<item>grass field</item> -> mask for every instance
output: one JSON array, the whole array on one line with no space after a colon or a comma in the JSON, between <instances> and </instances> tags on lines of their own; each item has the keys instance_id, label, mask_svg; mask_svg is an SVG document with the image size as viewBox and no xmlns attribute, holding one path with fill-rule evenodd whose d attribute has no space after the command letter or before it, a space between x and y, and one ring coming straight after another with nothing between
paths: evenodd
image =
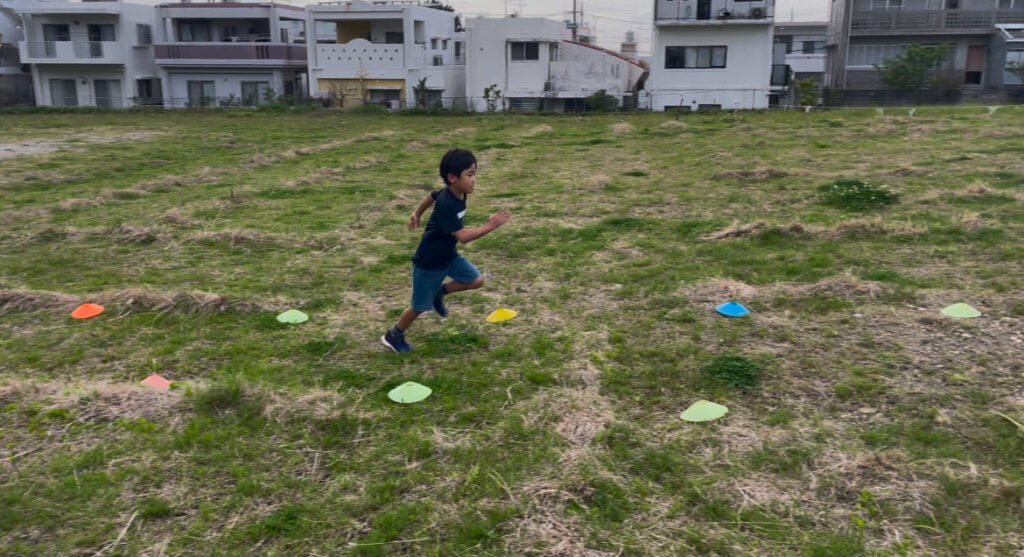
<instances>
[{"instance_id":1,"label":"grass field","mask_svg":"<svg viewBox=\"0 0 1024 557\"><path fill-rule=\"evenodd\" d=\"M874 112L552 116L424 116L329 113L188 112L0 115L0 555L765 555L1020 554L1024 549L1024 436L1024 301L1024 110L980 108ZM438 183L437 162L455 145L478 153L481 174L466 220L475 227L501 206L514 216L502 229L460 250L489 277L485 289L451 296L448 322L426 313L409 332L413 354L388 354L377 339L409 302L412 255L420 235L404 229L410 211ZM841 179L861 180L899 194L892 205L827 204L819 187ZM728 416L705 424L683 422L678 413L702 397L729 406ZM395 405L385 394L408 379L430 386L434 395L419 404ZM966 301L984 314L970 321L944 317L941 308ZM732 299L753 310L749 318L725 319L712 309ZM72 320L69 311L87 300L107 306L99 318ZM274 316L292 307L311 314L307 324L284 326ZM495 326L483 318L498 305L516 309L518 318ZM169 392L138 386L152 372L176 382Z\"/></svg>"}]
</instances>

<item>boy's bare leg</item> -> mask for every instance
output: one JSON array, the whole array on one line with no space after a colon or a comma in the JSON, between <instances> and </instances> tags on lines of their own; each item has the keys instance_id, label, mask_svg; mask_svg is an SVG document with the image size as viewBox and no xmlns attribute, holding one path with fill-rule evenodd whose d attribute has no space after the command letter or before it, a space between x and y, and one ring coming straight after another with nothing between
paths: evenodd
<instances>
[{"instance_id":1,"label":"boy's bare leg","mask_svg":"<svg viewBox=\"0 0 1024 557\"><path fill-rule=\"evenodd\" d=\"M414 310L411 308L407 308L400 317L397 323L399 329L404 332L414 321L422 312Z\"/></svg>"},{"instance_id":2,"label":"boy's bare leg","mask_svg":"<svg viewBox=\"0 0 1024 557\"><path fill-rule=\"evenodd\" d=\"M485 282L484 276L480 276L472 282L468 283L450 281L445 284L445 290L447 294L468 290L481 288Z\"/></svg>"}]
</instances>

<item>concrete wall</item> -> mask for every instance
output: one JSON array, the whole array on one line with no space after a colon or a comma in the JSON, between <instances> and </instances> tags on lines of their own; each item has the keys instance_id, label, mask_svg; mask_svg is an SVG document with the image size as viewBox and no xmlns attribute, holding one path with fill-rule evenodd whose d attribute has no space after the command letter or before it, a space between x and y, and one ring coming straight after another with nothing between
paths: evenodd
<instances>
[{"instance_id":1,"label":"concrete wall","mask_svg":"<svg viewBox=\"0 0 1024 557\"><path fill-rule=\"evenodd\" d=\"M285 80L293 79L296 72L292 70L270 69L249 71L224 68L184 68L166 70L163 86L164 104L168 107L184 108L188 106L188 81L214 81L214 94L218 101L225 101L233 95L233 102L238 103L242 100L242 82L267 82L277 95L283 94ZM263 90L259 94L259 102L263 101Z\"/></svg>"},{"instance_id":2,"label":"concrete wall","mask_svg":"<svg viewBox=\"0 0 1024 557\"><path fill-rule=\"evenodd\" d=\"M695 110L699 104L718 104L724 109L754 109L767 108L772 59L772 30L770 25L678 25L656 27L650 78L647 87L650 92L650 105L653 110L663 110L668 106L689 106ZM728 46L726 68L708 68L666 69L666 50L667 46Z\"/></svg>"}]
</instances>

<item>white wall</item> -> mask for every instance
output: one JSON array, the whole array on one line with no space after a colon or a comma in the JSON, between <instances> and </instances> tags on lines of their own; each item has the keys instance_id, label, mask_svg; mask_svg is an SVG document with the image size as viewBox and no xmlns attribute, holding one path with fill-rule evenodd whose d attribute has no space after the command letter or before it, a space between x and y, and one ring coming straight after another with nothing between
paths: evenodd
<instances>
[{"instance_id":1,"label":"white wall","mask_svg":"<svg viewBox=\"0 0 1024 557\"><path fill-rule=\"evenodd\" d=\"M535 97L538 91L542 92L549 73L549 42L571 39L571 32L560 22L537 18L478 18L467 20L466 43L466 94L474 110L486 110L486 104L483 98L483 92L489 85L496 84L503 97ZM539 61L508 61L508 45L509 41L544 41L539 46Z\"/></svg>"},{"instance_id":2,"label":"white wall","mask_svg":"<svg viewBox=\"0 0 1024 557\"><path fill-rule=\"evenodd\" d=\"M165 106L179 108L186 107L188 102L188 81L214 81L214 94L219 101L233 94L236 101L240 102L242 98L241 82L258 81L268 82L270 87L278 94L282 94L284 89L284 82L283 70L250 71L246 72L226 68L208 69L202 69L195 68L182 71L168 70L163 86L163 90ZM264 92L260 91L260 101Z\"/></svg>"},{"instance_id":3,"label":"white wall","mask_svg":"<svg viewBox=\"0 0 1024 557\"><path fill-rule=\"evenodd\" d=\"M656 28L651 73L647 86L651 96L651 109L662 110L667 106L690 106L696 110L697 104L719 104L724 109L754 109L767 107L772 58L772 30L770 25L692 25L660 26ZM726 68L689 69L665 69L665 50L667 46L728 46Z\"/></svg>"},{"instance_id":4,"label":"white wall","mask_svg":"<svg viewBox=\"0 0 1024 557\"><path fill-rule=\"evenodd\" d=\"M310 6L307 11L306 25L308 29L324 29L324 25L340 21L370 21L371 43L357 38L343 45L316 44L317 34L323 38L327 33L308 33L307 44L310 90L314 95L320 89L318 81L322 79L356 79L405 80L405 97L410 101L415 98L413 88L420 79L426 77L428 89L441 90L447 104L453 98L465 96L465 66L455 65L454 42L465 41L464 33L455 32L455 13L412 5L375 5L356 2L351 4L320 5ZM350 50L357 47L361 49L399 49L401 56L392 58L391 52L378 54L375 59L356 60L358 53L349 62ZM401 45L384 44L385 31L403 31L405 42ZM443 66L433 66L434 55L442 56ZM433 48L431 39L437 39L437 49Z\"/></svg>"},{"instance_id":5,"label":"white wall","mask_svg":"<svg viewBox=\"0 0 1024 557\"><path fill-rule=\"evenodd\" d=\"M54 2L45 5L51 13L25 16L25 40L30 41L43 41L42 23L68 23L72 41L84 41L88 40L87 27L89 23L110 23L116 25L115 34L116 41L113 46L120 54L116 59L124 64L101 65L92 63L62 64L33 63L32 68L37 104L43 106L51 106L49 78L76 78L79 106L95 106L93 80L100 79L116 79L121 81L122 106L130 106L132 97L136 96L136 79L157 77L160 73L155 63L153 46L138 46L136 24L150 25L156 38L157 32L155 7L148 5L121 3L108 3ZM61 13L61 6L67 7L67 12ZM114 11L120 13L104 13Z\"/></svg>"}]
</instances>

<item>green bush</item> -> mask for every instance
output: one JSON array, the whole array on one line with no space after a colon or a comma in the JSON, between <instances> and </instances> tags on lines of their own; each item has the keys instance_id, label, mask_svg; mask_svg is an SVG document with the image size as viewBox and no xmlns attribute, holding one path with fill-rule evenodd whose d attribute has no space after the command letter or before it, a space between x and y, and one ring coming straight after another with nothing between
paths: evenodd
<instances>
[{"instance_id":1,"label":"green bush","mask_svg":"<svg viewBox=\"0 0 1024 557\"><path fill-rule=\"evenodd\" d=\"M881 187L859 180L845 180L841 179L818 187L822 204L838 208L857 211L865 211L897 203L900 195L883 186Z\"/></svg>"},{"instance_id":2,"label":"green bush","mask_svg":"<svg viewBox=\"0 0 1024 557\"><path fill-rule=\"evenodd\" d=\"M741 391L750 391L756 389L759 385L763 371L757 363L743 356L734 354L725 354L717 357L712 361L701 368L700 373L704 379Z\"/></svg>"},{"instance_id":3,"label":"green bush","mask_svg":"<svg viewBox=\"0 0 1024 557\"><path fill-rule=\"evenodd\" d=\"M588 110L594 112L608 112L615 111L618 107L618 99L614 96L608 94L604 88L585 98L585 102Z\"/></svg>"}]
</instances>

